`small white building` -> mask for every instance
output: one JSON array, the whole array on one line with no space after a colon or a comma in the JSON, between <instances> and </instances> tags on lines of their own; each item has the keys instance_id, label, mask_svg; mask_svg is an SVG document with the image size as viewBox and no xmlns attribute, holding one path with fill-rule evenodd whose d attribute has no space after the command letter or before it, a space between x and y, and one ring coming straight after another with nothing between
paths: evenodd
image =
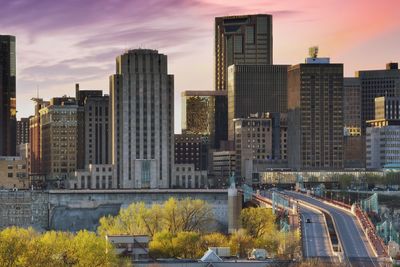
<instances>
[{"instance_id":1,"label":"small white building","mask_svg":"<svg viewBox=\"0 0 400 267\"><path fill-rule=\"evenodd\" d=\"M74 174L74 178L70 180L70 189L113 189L117 187L116 178L115 180L116 174L115 176L114 166L111 164L89 164L87 169L83 170L77 170Z\"/></svg>"}]
</instances>

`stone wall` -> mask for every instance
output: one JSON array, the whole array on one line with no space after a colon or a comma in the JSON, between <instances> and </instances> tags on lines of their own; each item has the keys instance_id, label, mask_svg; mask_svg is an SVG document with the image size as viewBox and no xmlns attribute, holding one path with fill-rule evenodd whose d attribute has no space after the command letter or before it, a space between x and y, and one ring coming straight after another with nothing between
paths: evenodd
<instances>
[{"instance_id":1,"label":"stone wall","mask_svg":"<svg viewBox=\"0 0 400 267\"><path fill-rule=\"evenodd\" d=\"M221 231L227 231L228 219L228 195L226 190L206 190L202 189L192 190L175 189L173 190L51 190L47 192L29 191L0 191L0 229L10 226L31 227L40 230L51 230L78 231L84 229L95 231L98 225L98 221L102 216L118 214L120 209L126 207L135 202L144 202L147 206L156 203L161 203L167 200L171 197L178 199L183 199L188 197L194 199L201 199L207 201L213 208L216 220L214 227L218 227Z\"/></svg>"},{"instance_id":2,"label":"stone wall","mask_svg":"<svg viewBox=\"0 0 400 267\"><path fill-rule=\"evenodd\" d=\"M42 192L20 191L10 192L12 191L0 191L0 229L10 226L33 227L39 230L46 229L48 226L48 193Z\"/></svg>"}]
</instances>

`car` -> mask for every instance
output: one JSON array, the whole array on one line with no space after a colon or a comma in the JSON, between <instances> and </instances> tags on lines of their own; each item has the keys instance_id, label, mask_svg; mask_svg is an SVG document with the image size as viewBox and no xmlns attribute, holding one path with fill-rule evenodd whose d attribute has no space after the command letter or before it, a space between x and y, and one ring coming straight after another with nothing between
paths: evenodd
<instances>
[{"instance_id":1,"label":"car","mask_svg":"<svg viewBox=\"0 0 400 267\"><path fill-rule=\"evenodd\" d=\"M311 221L308 217L306 220L306 223L311 223Z\"/></svg>"}]
</instances>

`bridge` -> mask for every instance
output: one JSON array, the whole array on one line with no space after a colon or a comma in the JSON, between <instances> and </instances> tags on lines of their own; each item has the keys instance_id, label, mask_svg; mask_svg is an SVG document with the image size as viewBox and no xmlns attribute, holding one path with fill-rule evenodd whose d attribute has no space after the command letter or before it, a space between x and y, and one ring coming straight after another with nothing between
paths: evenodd
<instances>
[{"instance_id":1,"label":"bridge","mask_svg":"<svg viewBox=\"0 0 400 267\"><path fill-rule=\"evenodd\" d=\"M360 207L356 205L351 206L337 201L313 197L305 194L292 191L276 192L289 199L292 204L297 202L299 214L300 212L303 252L303 258L315 258L324 259L331 262L345 262L352 266L392 266L388 261L388 257L385 245L382 241L376 234L374 227ZM273 206L273 200L270 193L263 193L259 194L255 194L254 199L258 201L263 198L264 203L270 202ZM280 208L290 209L290 207L285 207L280 204Z\"/></svg>"}]
</instances>

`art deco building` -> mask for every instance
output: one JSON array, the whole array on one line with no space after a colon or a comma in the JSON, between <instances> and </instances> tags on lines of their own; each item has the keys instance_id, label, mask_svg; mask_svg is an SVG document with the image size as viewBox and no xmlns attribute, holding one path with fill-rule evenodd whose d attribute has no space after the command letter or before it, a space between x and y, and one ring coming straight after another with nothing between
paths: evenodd
<instances>
[{"instance_id":1,"label":"art deco building","mask_svg":"<svg viewBox=\"0 0 400 267\"><path fill-rule=\"evenodd\" d=\"M0 156L16 156L16 40L14 36L4 35L0 35Z\"/></svg>"},{"instance_id":2,"label":"art deco building","mask_svg":"<svg viewBox=\"0 0 400 267\"><path fill-rule=\"evenodd\" d=\"M215 18L215 84L216 90L227 90L228 66L235 64L273 64L273 47L272 16L265 14L257 14L255 15L231 16Z\"/></svg>"},{"instance_id":3,"label":"art deco building","mask_svg":"<svg viewBox=\"0 0 400 267\"><path fill-rule=\"evenodd\" d=\"M112 138L112 162L116 168L117 182L118 188L167 188L171 186L171 180L174 162L174 82L173 75L168 75L167 56L159 53L155 50L141 49L135 49L126 52L116 59L116 74L110 77L111 134Z\"/></svg>"},{"instance_id":4,"label":"art deco building","mask_svg":"<svg viewBox=\"0 0 400 267\"><path fill-rule=\"evenodd\" d=\"M228 68L228 139L233 140L234 136L233 119L240 118L247 118L252 114L259 113L259 114L268 112L275 113L286 113L287 109L287 65L242 65L233 65Z\"/></svg>"},{"instance_id":5,"label":"art deco building","mask_svg":"<svg viewBox=\"0 0 400 267\"><path fill-rule=\"evenodd\" d=\"M182 133L205 135L209 136L209 144L211 149L219 149L221 141L226 141L228 136L227 99L227 91L184 91L182 94Z\"/></svg>"},{"instance_id":6,"label":"art deco building","mask_svg":"<svg viewBox=\"0 0 400 267\"><path fill-rule=\"evenodd\" d=\"M374 119L374 101L376 97L385 96L391 97L396 96L394 97L400 96L400 71L397 63L388 63L385 70L375 70L357 71L356 76L360 79L361 87L361 95L362 111L361 115L362 123L362 132L364 135L367 124L366 121Z\"/></svg>"},{"instance_id":7,"label":"art deco building","mask_svg":"<svg viewBox=\"0 0 400 267\"><path fill-rule=\"evenodd\" d=\"M330 64L328 58L320 58L314 57L306 60L307 64L300 64L290 67L288 73L288 153L289 167L295 170L320 170L339 169L343 168L343 64Z\"/></svg>"}]
</instances>

